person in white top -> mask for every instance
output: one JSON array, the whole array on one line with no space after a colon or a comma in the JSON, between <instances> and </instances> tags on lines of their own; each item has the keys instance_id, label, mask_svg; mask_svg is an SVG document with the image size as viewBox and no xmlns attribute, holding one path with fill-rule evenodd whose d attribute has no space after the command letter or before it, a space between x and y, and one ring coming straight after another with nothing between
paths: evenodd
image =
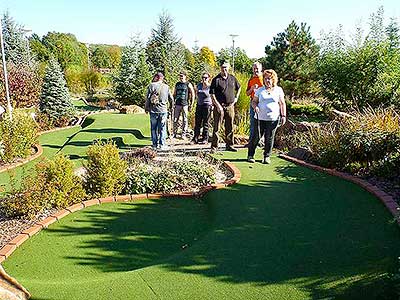
<instances>
[{"instance_id":1,"label":"person in white top","mask_svg":"<svg viewBox=\"0 0 400 300\"><path fill-rule=\"evenodd\" d=\"M254 157L255 151L261 136L264 136L265 141L264 146L264 157L261 163L268 164L271 162L270 158L272 151L275 135L279 123L280 121L282 126L286 121L286 105L282 88L277 85L278 77L275 71L271 69L263 71L263 80L264 86L257 90L251 104L255 112L255 133L249 143L248 152L248 162L255 163Z\"/></svg>"}]
</instances>

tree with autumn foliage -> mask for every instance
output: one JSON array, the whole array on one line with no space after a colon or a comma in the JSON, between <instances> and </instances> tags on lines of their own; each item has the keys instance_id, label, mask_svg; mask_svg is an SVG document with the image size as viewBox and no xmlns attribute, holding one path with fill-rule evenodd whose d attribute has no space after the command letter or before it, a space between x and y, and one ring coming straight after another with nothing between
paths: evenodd
<instances>
[{"instance_id":1,"label":"tree with autumn foliage","mask_svg":"<svg viewBox=\"0 0 400 300\"><path fill-rule=\"evenodd\" d=\"M14 108L35 106L38 103L39 99L42 80L40 76L37 62L30 50L28 41L25 37L23 27L15 22L13 18L6 12L2 18L2 26L4 39L9 88L11 102ZM5 104L5 88L3 71L0 74L0 104L4 106Z\"/></svg>"}]
</instances>

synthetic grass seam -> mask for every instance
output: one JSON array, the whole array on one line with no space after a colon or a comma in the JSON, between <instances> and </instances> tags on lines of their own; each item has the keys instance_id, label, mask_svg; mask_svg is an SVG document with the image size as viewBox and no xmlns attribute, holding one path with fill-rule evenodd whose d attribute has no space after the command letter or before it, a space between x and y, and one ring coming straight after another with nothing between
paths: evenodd
<instances>
[{"instance_id":1,"label":"synthetic grass seam","mask_svg":"<svg viewBox=\"0 0 400 300\"><path fill-rule=\"evenodd\" d=\"M358 177L332 169L327 168L312 164L296 158L283 154L279 154L279 157L292 162L309 168L314 170L338 177L351 182L361 187L379 199L394 217L398 225L400 226L400 207L394 199L388 194L376 186Z\"/></svg>"}]
</instances>

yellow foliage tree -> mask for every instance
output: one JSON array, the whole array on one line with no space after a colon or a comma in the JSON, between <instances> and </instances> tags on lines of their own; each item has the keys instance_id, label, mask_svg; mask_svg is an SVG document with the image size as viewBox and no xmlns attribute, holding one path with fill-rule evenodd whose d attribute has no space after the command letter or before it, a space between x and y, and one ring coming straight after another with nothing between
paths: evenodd
<instances>
[{"instance_id":1,"label":"yellow foliage tree","mask_svg":"<svg viewBox=\"0 0 400 300\"><path fill-rule=\"evenodd\" d=\"M216 61L216 57L214 53L211 49L206 46L203 46L200 50L200 61L204 62L210 66L210 67L215 68L217 64Z\"/></svg>"}]
</instances>

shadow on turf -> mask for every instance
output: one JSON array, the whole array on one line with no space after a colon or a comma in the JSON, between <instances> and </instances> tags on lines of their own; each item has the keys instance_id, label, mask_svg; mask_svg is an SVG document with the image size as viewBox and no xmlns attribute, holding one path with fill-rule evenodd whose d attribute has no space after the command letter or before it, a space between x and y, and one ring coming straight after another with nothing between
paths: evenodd
<instances>
[{"instance_id":1,"label":"shadow on turf","mask_svg":"<svg viewBox=\"0 0 400 300\"><path fill-rule=\"evenodd\" d=\"M59 149L57 152L61 152L64 147L69 146L86 147L92 145L94 141L72 141L78 134L85 133L111 134L117 135L120 134L130 134L134 136L140 140L146 140L150 141L150 138L143 135L140 130L134 129L107 128L103 129L85 129L78 131L70 136L68 138L64 144L60 146L60 145L43 144L42 146L50 148ZM120 149L127 149L139 147L143 147L143 144L125 144L122 137L112 137L111 140L113 140ZM85 128L91 125L94 121L93 119L89 118L82 124L82 128ZM106 138L100 139L104 141L110 140Z\"/></svg>"},{"instance_id":2,"label":"shadow on turf","mask_svg":"<svg viewBox=\"0 0 400 300\"><path fill-rule=\"evenodd\" d=\"M157 264L170 271L206 276L229 283L251 283L257 286L281 284L289 284L309 293L311 299L394 299L389 283L382 274L382 269L389 270L395 263L400 243L388 239L385 233L391 236L399 232L395 225L385 222L386 215L377 213L377 217L371 217L369 208L357 209L365 204L365 193L359 189L353 190L350 198L348 183L304 168L291 166L276 168L277 172L288 181L269 181L268 179L238 184L228 189L214 191L206 196L204 201L189 199L167 199L135 204L131 203L121 204L118 209L110 210L104 205L83 211L73 226L64 226L57 230L48 229L53 234L89 236L86 241L78 246L84 255L67 257L79 265L91 265L105 272L118 272L129 271Z\"/></svg>"}]
</instances>

